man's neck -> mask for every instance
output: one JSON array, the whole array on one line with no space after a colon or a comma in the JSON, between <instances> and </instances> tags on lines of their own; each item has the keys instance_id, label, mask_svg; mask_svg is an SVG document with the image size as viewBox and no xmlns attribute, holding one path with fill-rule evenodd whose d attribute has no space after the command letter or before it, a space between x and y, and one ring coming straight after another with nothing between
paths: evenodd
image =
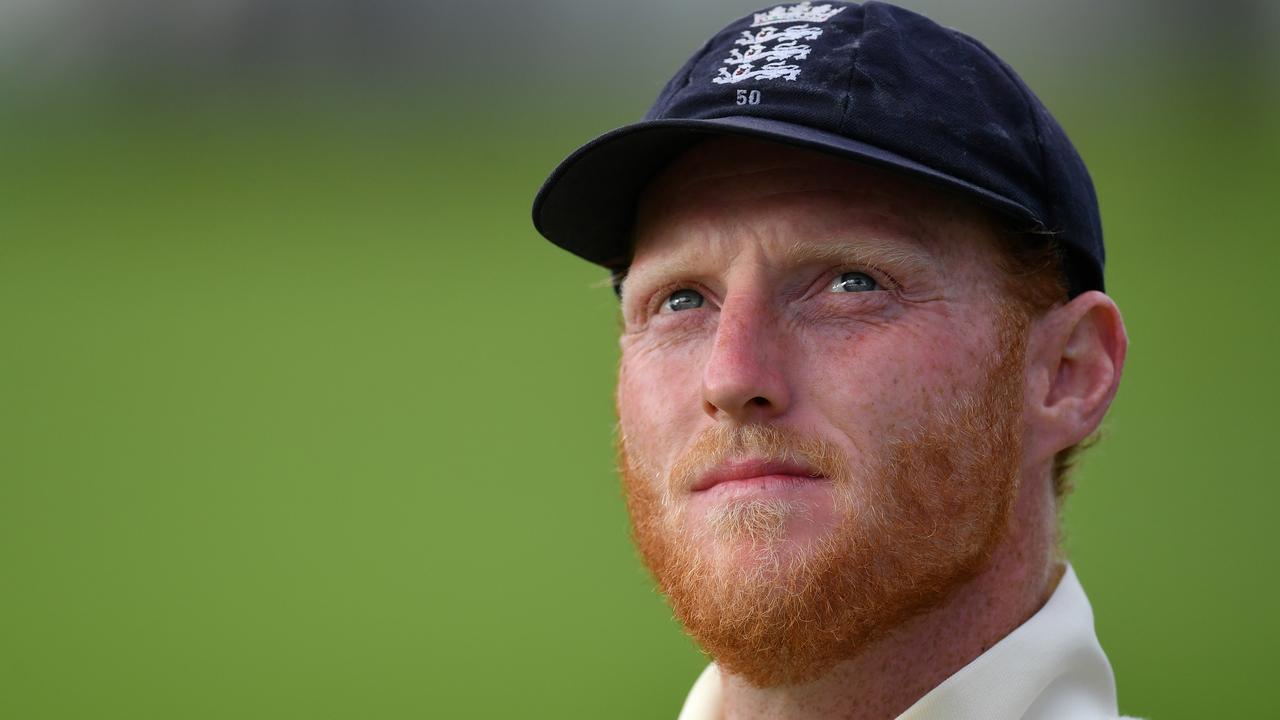
<instances>
[{"instance_id":1,"label":"man's neck","mask_svg":"<svg viewBox=\"0 0 1280 720\"><path fill-rule=\"evenodd\" d=\"M758 688L731 674L722 675L725 720L767 719L849 718L855 720L891 720L1035 614L1054 591L1065 567L1056 559L1053 509L1042 507L1042 500L1019 497L1012 526L981 572L955 590L944 604L901 625L816 680L802 685Z\"/></svg>"}]
</instances>

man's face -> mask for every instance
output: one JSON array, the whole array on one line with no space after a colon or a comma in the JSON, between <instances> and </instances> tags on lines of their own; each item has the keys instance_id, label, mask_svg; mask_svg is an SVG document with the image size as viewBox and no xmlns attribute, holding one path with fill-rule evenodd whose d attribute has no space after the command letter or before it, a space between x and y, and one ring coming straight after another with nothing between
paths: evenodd
<instances>
[{"instance_id":1,"label":"man's face","mask_svg":"<svg viewBox=\"0 0 1280 720\"><path fill-rule=\"evenodd\" d=\"M936 604L978 570L1002 535L1017 490L1022 422L1024 323L1000 301L994 229L986 215L962 201L888 173L805 151L744 140L716 140L694 148L651 185L640 205L634 258L623 292L624 329L617 401L620 423L620 463L637 545L683 624L721 666L761 686L807 681L906 619Z\"/></svg>"}]
</instances>

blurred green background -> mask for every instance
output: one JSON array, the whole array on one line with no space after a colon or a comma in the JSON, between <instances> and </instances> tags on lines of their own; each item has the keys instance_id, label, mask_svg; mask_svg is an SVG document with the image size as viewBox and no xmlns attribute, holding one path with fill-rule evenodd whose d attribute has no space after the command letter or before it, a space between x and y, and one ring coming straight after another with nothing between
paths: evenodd
<instances>
[{"instance_id":1,"label":"blurred green background","mask_svg":"<svg viewBox=\"0 0 1280 720\"><path fill-rule=\"evenodd\" d=\"M672 620L631 549L612 456L615 302L599 271L538 238L527 216L534 190L558 159L591 136L638 117L669 75L707 35L759 3L463 6L336 2L183 3L192 31L149 2L120 3L115 13L70 1L0 5L0 438L0 718L164 718L673 717L705 661ZM1116 669L1122 711L1159 719L1268 715L1280 623L1274 615L1277 479L1269 453L1280 395L1276 364L1280 109L1276 12L1264 3L1222 3L1230 22L1185 13L1188 3L1080 4L907 3L984 39L1024 73L1072 135L1096 178L1109 246L1109 286L1127 318L1133 350L1104 443L1087 455L1066 515L1071 557L1095 608L1099 635Z\"/></svg>"}]
</instances>

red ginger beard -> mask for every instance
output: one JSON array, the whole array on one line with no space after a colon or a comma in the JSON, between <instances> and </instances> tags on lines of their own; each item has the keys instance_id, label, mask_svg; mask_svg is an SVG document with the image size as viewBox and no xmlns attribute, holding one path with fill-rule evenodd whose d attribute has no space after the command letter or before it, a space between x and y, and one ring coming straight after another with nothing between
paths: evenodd
<instances>
[{"instance_id":1,"label":"red ginger beard","mask_svg":"<svg viewBox=\"0 0 1280 720\"><path fill-rule=\"evenodd\" d=\"M718 425L699 436L664 479L629 456L624 433L617 445L633 541L688 634L725 670L761 688L810 682L902 623L941 604L953 590L981 571L1006 532L1017 492L1021 453L1021 420L1026 323L1016 312L1001 312L998 348L978 387L962 393L927 416L914 431L888 440L857 474L839 446L774 425ZM841 519L836 530L799 548L787 543L788 523L800 517L802 508L779 499L738 499L715 508L695 533L686 529L683 504L678 502L701 472L734 454L808 463L832 483Z\"/></svg>"}]
</instances>

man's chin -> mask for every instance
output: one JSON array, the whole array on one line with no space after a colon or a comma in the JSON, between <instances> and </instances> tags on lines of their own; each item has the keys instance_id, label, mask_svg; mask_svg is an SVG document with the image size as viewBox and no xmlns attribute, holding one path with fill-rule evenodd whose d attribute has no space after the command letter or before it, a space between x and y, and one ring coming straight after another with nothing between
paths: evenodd
<instances>
[{"instance_id":1,"label":"man's chin","mask_svg":"<svg viewBox=\"0 0 1280 720\"><path fill-rule=\"evenodd\" d=\"M809 682L916 614L942 601L954 586L970 577L997 541L1007 520L1014 486L1012 474L975 472L964 483L989 495L966 503L972 523L943 524L941 515L919 517L914 507L947 512L926 492L943 478L929 475L918 493L907 478L889 478L903 497L910 495L913 506L858 497L856 481L811 487L802 495L721 498L686 496L680 501L665 500L640 476L626 472L627 499L638 549L687 632L727 671L761 687Z\"/></svg>"},{"instance_id":2,"label":"man's chin","mask_svg":"<svg viewBox=\"0 0 1280 720\"><path fill-rule=\"evenodd\" d=\"M662 556L649 558L677 617L694 638L717 659L722 668L762 687L808 681L865 641L874 629L876 617L849 613L849 603L864 594L856 588L863 576L857 569L861 559L837 543L838 535L847 542L853 536L848 528L823 528L802 512L786 516L772 533L763 538L744 532L707 532L705 524L695 540L672 552L674 538L669 538ZM796 632L811 625L826 630L838 629L839 641L833 642L829 632ZM843 608L839 618L829 616L836 608Z\"/></svg>"},{"instance_id":3,"label":"man's chin","mask_svg":"<svg viewBox=\"0 0 1280 720\"><path fill-rule=\"evenodd\" d=\"M742 573L754 579L765 579L807 565L811 558L829 546L839 525L828 507L793 500L763 499L756 498L719 503L706 508L691 508L693 517L687 517L677 535L686 538L691 546L711 568L721 572Z\"/></svg>"}]
</instances>

